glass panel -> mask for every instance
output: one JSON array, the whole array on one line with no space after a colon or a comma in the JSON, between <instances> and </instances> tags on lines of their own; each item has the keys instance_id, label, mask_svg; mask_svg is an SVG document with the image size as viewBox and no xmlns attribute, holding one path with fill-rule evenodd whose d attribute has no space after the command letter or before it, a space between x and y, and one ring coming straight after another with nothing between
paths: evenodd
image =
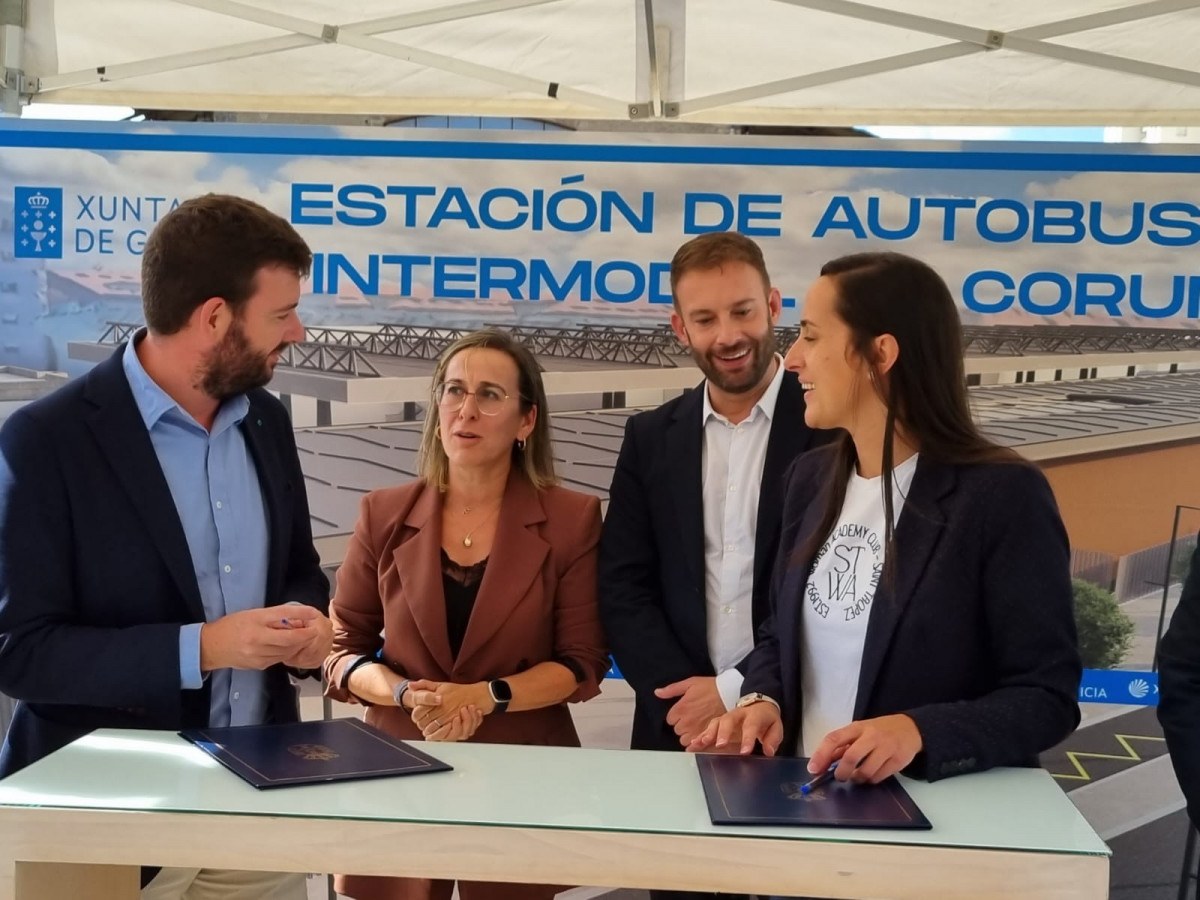
<instances>
[{"instance_id":1,"label":"glass panel","mask_svg":"<svg viewBox=\"0 0 1200 900\"><path fill-rule=\"evenodd\" d=\"M0 782L0 804L11 805L334 818L547 828L933 845L1107 855L1108 850L1048 774L1041 770L1007 769L949 779L933 784L906 780L904 785L935 827L930 832L764 827L711 825L694 757L684 754L476 744L438 744L422 747L455 767L453 772L256 792L204 753L172 733L104 730L87 737Z\"/></svg>"}]
</instances>

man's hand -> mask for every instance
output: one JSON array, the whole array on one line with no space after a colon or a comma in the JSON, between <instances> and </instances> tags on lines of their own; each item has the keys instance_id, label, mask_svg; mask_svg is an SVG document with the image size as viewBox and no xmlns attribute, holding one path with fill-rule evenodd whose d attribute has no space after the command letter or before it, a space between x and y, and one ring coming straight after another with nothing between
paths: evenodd
<instances>
[{"instance_id":1,"label":"man's hand","mask_svg":"<svg viewBox=\"0 0 1200 900\"><path fill-rule=\"evenodd\" d=\"M302 607L291 605L300 608L308 609L316 613L315 617L306 620L303 629L308 636L308 642L292 656L283 660L285 665L298 669L314 669L320 667L331 651L333 639L333 630L331 621L324 615L311 607ZM289 627L297 627L292 625L292 614L287 615Z\"/></svg>"},{"instance_id":2,"label":"man's hand","mask_svg":"<svg viewBox=\"0 0 1200 900\"><path fill-rule=\"evenodd\" d=\"M828 733L814 751L808 766L810 773L816 774L825 770L835 761L840 761L835 776L840 781L851 780L862 783L878 783L906 768L923 748L923 739L913 719L903 713L857 721Z\"/></svg>"},{"instance_id":3,"label":"man's hand","mask_svg":"<svg viewBox=\"0 0 1200 900\"><path fill-rule=\"evenodd\" d=\"M260 670L302 654L315 643L310 627L319 633L323 627L317 620L322 619L328 629L328 620L312 607L296 605L284 605L231 613L213 622L203 624L200 633L200 666L202 673L224 668ZM331 644L323 643L322 662Z\"/></svg>"},{"instance_id":4,"label":"man's hand","mask_svg":"<svg viewBox=\"0 0 1200 900\"><path fill-rule=\"evenodd\" d=\"M752 752L756 743L761 743L765 756L774 756L783 740L784 732L780 711L775 704L764 700L744 707L738 707L715 719L687 746L688 752L703 752L713 750L722 753L738 752L744 755Z\"/></svg>"},{"instance_id":5,"label":"man's hand","mask_svg":"<svg viewBox=\"0 0 1200 900\"><path fill-rule=\"evenodd\" d=\"M654 690L656 698L667 700L677 698L666 716L667 724L671 725L678 736L683 747L687 748L692 742L709 724L712 719L725 714L726 709L718 691L715 677L696 676Z\"/></svg>"}]
</instances>

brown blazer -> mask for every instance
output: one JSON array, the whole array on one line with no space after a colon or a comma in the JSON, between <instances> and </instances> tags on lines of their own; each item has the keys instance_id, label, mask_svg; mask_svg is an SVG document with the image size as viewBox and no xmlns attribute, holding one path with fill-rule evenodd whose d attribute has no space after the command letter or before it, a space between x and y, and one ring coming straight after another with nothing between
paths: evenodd
<instances>
[{"instance_id":1,"label":"brown blazer","mask_svg":"<svg viewBox=\"0 0 1200 900\"><path fill-rule=\"evenodd\" d=\"M559 487L539 491L515 470L509 480L498 517L494 542L458 657L451 658L440 562L442 495L421 481L369 493L362 501L360 516L337 577L337 590L329 610L334 629L333 652L324 665L328 697L350 703L357 699L340 687L345 667L359 654L373 655L382 648L382 660L404 678L469 683L510 676L545 661L567 657L577 661L587 676L568 701L576 702L595 697L609 664L596 602L596 556L601 523L598 498ZM488 715L471 740L480 742L578 746L580 741L565 703L543 709ZM366 711L365 721L404 740L422 738L406 711L393 706L373 706Z\"/></svg>"}]
</instances>

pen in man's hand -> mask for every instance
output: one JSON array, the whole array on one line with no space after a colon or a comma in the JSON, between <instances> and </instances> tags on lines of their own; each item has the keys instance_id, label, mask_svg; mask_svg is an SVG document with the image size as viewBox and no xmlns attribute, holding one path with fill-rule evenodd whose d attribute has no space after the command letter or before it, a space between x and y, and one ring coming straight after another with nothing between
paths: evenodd
<instances>
[{"instance_id":1,"label":"pen in man's hand","mask_svg":"<svg viewBox=\"0 0 1200 900\"><path fill-rule=\"evenodd\" d=\"M807 795L833 778L835 772L839 763L834 762L829 768L819 774L808 782L802 785L800 789L801 794Z\"/></svg>"}]
</instances>

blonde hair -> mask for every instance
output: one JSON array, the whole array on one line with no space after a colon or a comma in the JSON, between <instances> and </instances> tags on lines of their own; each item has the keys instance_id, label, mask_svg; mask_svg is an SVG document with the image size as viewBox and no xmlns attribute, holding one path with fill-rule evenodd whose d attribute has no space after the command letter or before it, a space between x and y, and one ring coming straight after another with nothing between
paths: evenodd
<instances>
[{"instance_id":1,"label":"blonde hair","mask_svg":"<svg viewBox=\"0 0 1200 900\"><path fill-rule=\"evenodd\" d=\"M448 488L449 469L448 460L440 438L440 410L437 400L437 390L444 380L450 361L460 352L472 349L491 349L503 352L512 359L518 371L519 402L522 414L536 407L537 414L532 432L527 436L523 450L514 442L512 450L512 463L536 489L541 490L557 483L550 439L549 417L545 391L539 365L530 350L506 332L496 329L487 329L469 334L451 344L438 359L432 379L429 404L426 412L417 462L418 476L443 492Z\"/></svg>"}]
</instances>

